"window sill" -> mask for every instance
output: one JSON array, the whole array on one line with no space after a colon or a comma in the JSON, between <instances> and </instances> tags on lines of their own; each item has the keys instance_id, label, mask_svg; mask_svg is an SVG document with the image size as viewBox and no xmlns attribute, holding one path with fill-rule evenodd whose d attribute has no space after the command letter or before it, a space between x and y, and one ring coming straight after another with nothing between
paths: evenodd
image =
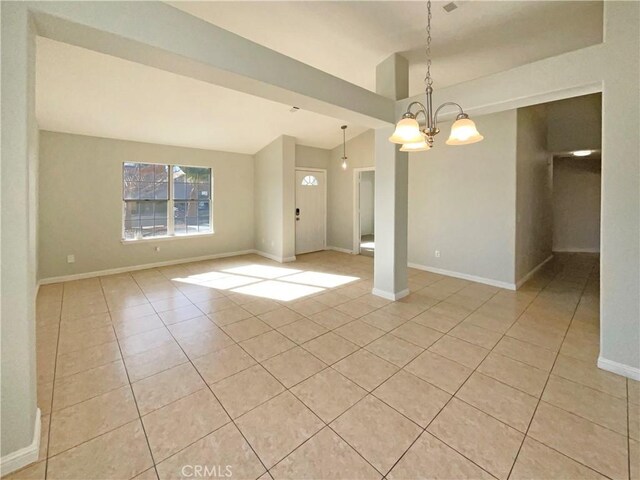
<instances>
[{"instance_id":1,"label":"window sill","mask_svg":"<svg viewBox=\"0 0 640 480\"><path fill-rule=\"evenodd\" d=\"M215 235L215 231L210 233L202 233L186 235L182 235L162 236L147 238L127 240L121 238L121 244L126 245L142 244L177 240L190 239L207 237L211 237Z\"/></svg>"}]
</instances>

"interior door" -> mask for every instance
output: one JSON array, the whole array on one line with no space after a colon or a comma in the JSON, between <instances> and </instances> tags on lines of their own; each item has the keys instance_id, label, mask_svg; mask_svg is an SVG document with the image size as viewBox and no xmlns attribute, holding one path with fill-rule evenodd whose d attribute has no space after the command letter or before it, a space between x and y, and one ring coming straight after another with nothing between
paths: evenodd
<instances>
[{"instance_id":1,"label":"interior door","mask_svg":"<svg viewBox=\"0 0 640 480\"><path fill-rule=\"evenodd\" d=\"M326 242L325 222L326 214L326 173L321 171L296 170L296 254L300 254L323 250Z\"/></svg>"}]
</instances>

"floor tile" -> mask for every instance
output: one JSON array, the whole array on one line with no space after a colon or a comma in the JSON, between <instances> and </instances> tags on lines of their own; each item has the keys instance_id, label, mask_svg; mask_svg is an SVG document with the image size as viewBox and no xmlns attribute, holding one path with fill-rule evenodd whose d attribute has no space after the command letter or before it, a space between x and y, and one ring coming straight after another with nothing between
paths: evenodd
<instances>
[{"instance_id":1,"label":"floor tile","mask_svg":"<svg viewBox=\"0 0 640 480\"><path fill-rule=\"evenodd\" d=\"M255 365L249 368L216 383L211 386L213 391L232 418L236 418L270 399L285 390L283 386L264 368L260 365Z\"/></svg>"},{"instance_id":2,"label":"floor tile","mask_svg":"<svg viewBox=\"0 0 640 480\"><path fill-rule=\"evenodd\" d=\"M130 336L119 340L120 347L123 355L126 356L134 355L156 348L175 343L175 341L167 329L163 327L143 333Z\"/></svg>"},{"instance_id":3,"label":"floor tile","mask_svg":"<svg viewBox=\"0 0 640 480\"><path fill-rule=\"evenodd\" d=\"M89 347L66 354L58 354L56 369L56 376L59 378L81 372L86 370L104 365L121 359L120 350L117 341Z\"/></svg>"},{"instance_id":4,"label":"floor tile","mask_svg":"<svg viewBox=\"0 0 640 480\"><path fill-rule=\"evenodd\" d=\"M388 334L383 336L366 346L365 349L390 362L401 368L412 360L424 350L417 346L391 334Z\"/></svg>"},{"instance_id":5,"label":"floor tile","mask_svg":"<svg viewBox=\"0 0 640 480\"><path fill-rule=\"evenodd\" d=\"M623 436L582 418L543 402L541 402L536 412L528 434L536 440L611 478L628 478L627 439Z\"/></svg>"},{"instance_id":6,"label":"floor tile","mask_svg":"<svg viewBox=\"0 0 640 480\"><path fill-rule=\"evenodd\" d=\"M226 334L230 336L234 341L239 342L249 339L271 330L271 328L265 323L260 320L256 317L252 317L247 319L235 322L222 327Z\"/></svg>"},{"instance_id":7,"label":"floor tile","mask_svg":"<svg viewBox=\"0 0 640 480\"><path fill-rule=\"evenodd\" d=\"M56 380L53 399L53 411L58 410L75 404L115 389L124 385L128 384L126 372L122 361L118 361L88 370Z\"/></svg>"},{"instance_id":8,"label":"floor tile","mask_svg":"<svg viewBox=\"0 0 640 480\"><path fill-rule=\"evenodd\" d=\"M284 479L298 480L303 479L315 479L326 478L362 480L369 479L380 479L380 474L330 428L326 427L279 463L270 471L275 480Z\"/></svg>"},{"instance_id":9,"label":"floor tile","mask_svg":"<svg viewBox=\"0 0 640 480\"><path fill-rule=\"evenodd\" d=\"M421 428L373 396L368 396L333 422L331 427L382 474L386 474L408 448L421 432Z\"/></svg>"},{"instance_id":10,"label":"floor tile","mask_svg":"<svg viewBox=\"0 0 640 480\"><path fill-rule=\"evenodd\" d=\"M412 321L442 333L446 333L456 326L462 321L430 310L428 310L413 318Z\"/></svg>"},{"instance_id":11,"label":"floor tile","mask_svg":"<svg viewBox=\"0 0 640 480\"><path fill-rule=\"evenodd\" d=\"M326 363L330 365L338 361L356 351L359 347L351 342L336 334L330 332L323 335L303 344L302 347Z\"/></svg>"},{"instance_id":12,"label":"floor tile","mask_svg":"<svg viewBox=\"0 0 640 480\"><path fill-rule=\"evenodd\" d=\"M258 315L258 319L259 318L271 327L275 329L296 321L302 318L302 315L286 307L281 307L274 310Z\"/></svg>"},{"instance_id":13,"label":"floor tile","mask_svg":"<svg viewBox=\"0 0 640 480\"><path fill-rule=\"evenodd\" d=\"M444 301L437 304L430 308L432 312L447 316L460 321L467 317L471 312L472 310L463 306L450 303L446 301Z\"/></svg>"},{"instance_id":14,"label":"floor tile","mask_svg":"<svg viewBox=\"0 0 640 480\"><path fill-rule=\"evenodd\" d=\"M543 394L542 400L555 406L624 435L627 436L627 405L625 401L586 386L555 376L551 375Z\"/></svg>"},{"instance_id":15,"label":"floor tile","mask_svg":"<svg viewBox=\"0 0 640 480\"><path fill-rule=\"evenodd\" d=\"M326 364L307 351L300 347L296 347L270 358L261 364L286 387L289 388L305 380L326 367Z\"/></svg>"},{"instance_id":16,"label":"floor tile","mask_svg":"<svg viewBox=\"0 0 640 480\"><path fill-rule=\"evenodd\" d=\"M328 331L325 327L305 318L279 328L279 332L298 344L302 344L327 332Z\"/></svg>"},{"instance_id":17,"label":"floor tile","mask_svg":"<svg viewBox=\"0 0 640 480\"><path fill-rule=\"evenodd\" d=\"M524 436L520 433L486 414L463 402L454 398L447 405L426 430L499 479L506 479L514 462Z\"/></svg>"},{"instance_id":18,"label":"floor tile","mask_svg":"<svg viewBox=\"0 0 640 480\"><path fill-rule=\"evenodd\" d=\"M180 399L148 414L142 418L153 456L156 463L160 462L229 422L230 420L220 404L209 390L205 388Z\"/></svg>"},{"instance_id":19,"label":"floor tile","mask_svg":"<svg viewBox=\"0 0 640 480\"><path fill-rule=\"evenodd\" d=\"M255 359L260 362L279 354L296 346L294 343L281 334L274 330L273 330L239 343L239 345Z\"/></svg>"},{"instance_id":20,"label":"floor tile","mask_svg":"<svg viewBox=\"0 0 640 480\"><path fill-rule=\"evenodd\" d=\"M381 310L377 310L360 318L361 321L386 332L388 332L406 323L408 321L403 318Z\"/></svg>"},{"instance_id":21,"label":"floor tile","mask_svg":"<svg viewBox=\"0 0 640 480\"><path fill-rule=\"evenodd\" d=\"M431 351L465 366L474 369L479 365L489 352L489 350L448 335L445 335L428 348Z\"/></svg>"},{"instance_id":22,"label":"floor tile","mask_svg":"<svg viewBox=\"0 0 640 480\"><path fill-rule=\"evenodd\" d=\"M124 361L126 366L130 381L134 382L184 363L188 362L188 359L179 346L174 341L174 343L156 348L134 355L125 358Z\"/></svg>"},{"instance_id":23,"label":"floor tile","mask_svg":"<svg viewBox=\"0 0 640 480\"><path fill-rule=\"evenodd\" d=\"M472 462L425 431L386 477L391 480L425 480L429 479L448 480L476 479L488 480L494 478Z\"/></svg>"},{"instance_id":24,"label":"floor tile","mask_svg":"<svg viewBox=\"0 0 640 480\"><path fill-rule=\"evenodd\" d=\"M365 396L367 392L363 389L336 371L330 368L322 371L292 388L291 392L324 421L328 424Z\"/></svg>"},{"instance_id":25,"label":"floor tile","mask_svg":"<svg viewBox=\"0 0 640 480\"><path fill-rule=\"evenodd\" d=\"M358 298L359 299L351 300L346 303L341 304L335 307L335 309L344 313L354 318L359 318L377 309L376 307Z\"/></svg>"},{"instance_id":26,"label":"floor tile","mask_svg":"<svg viewBox=\"0 0 640 480\"><path fill-rule=\"evenodd\" d=\"M260 299L244 304L242 307L253 315L257 316L280 308L280 304L272 300L266 299Z\"/></svg>"},{"instance_id":27,"label":"floor tile","mask_svg":"<svg viewBox=\"0 0 640 480\"><path fill-rule=\"evenodd\" d=\"M96 478L118 480L125 478L129 479L150 468L153 464L141 422L137 420L73 448L48 460L47 478L52 480Z\"/></svg>"},{"instance_id":28,"label":"floor tile","mask_svg":"<svg viewBox=\"0 0 640 480\"><path fill-rule=\"evenodd\" d=\"M223 327L228 326L229 328L233 324L247 319L254 320L253 322L244 322L245 327L253 324L253 329L257 328L256 325L263 322L253 317L251 313L239 306L234 306L227 308L213 312L207 314L217 325ZM232 332L238 329L236 328L231 328ZM241 338L242 340L249 337Z\"/></svg>"},{"instance_id":29,"label":"floor tile","mask_svg":"<svg viewBox=\"0 0 640 480\"><path fill-rule=\"evenodd\" d=\"M557 356L556 352L539 347L508 336L504 336L493 349L493 352L543 370L550 371Z\"/></svg>"},{"instance_id":30,"label":"floor tile","mask_svg":"<svg viewBox=\"0 0 640 480\"><path fill-rule=\"evenodd\" d=\"M112 326L107 326L79 332L61 332L58 345L58 353L63 354L70 353L79 350L102 344L116 341L116 337Z\"/></svg>"},{"instance_id":31,"label":"floor tile","mask_svg":"<svg viewBox=\"0 0 640 480\"><path fill-rule=\"evenodd\" d=\"M166 326L173 336L178 340L197 334L208 332L214 330L219 330L213 322L207 317L203 315Z\"/></svg>"},{"instance_id":32,"label":"floor tile","mask_svg":"<svg viewBox=\"0 0 640 480\"><path fill-rule=\"evenodd\" d=\"M482 363L477 370L482 373L531 395L539 397L541 394L547 379L548 373L512 359L493 353L491 353Z\"/></svg>"},{"instance_id":33,"label":"floor tile","mask_svg":"<svg viewBox=\"0 0 640 480\"><path fill-rule=\"evenodd\" d=\"M132 384L132 387L141 415L144 415L148 413L205 387L206 386L202 379L194 367L189 363L184 363L139 381Z\"/></svg>"},{"instance_id":34,"label":"floor tile","mask_svg":"<svg viewBox=\"0 0 640 480\"><path fill-rule=\"evenodd\" d=\"M224 331L217 327L216 328L178 339L178 343L191 360L193 360L204 355L217 351L232 345L234 342Z\"/></svg>"},{"instance_id":35,"label":"floor tile","mask_svg":"<svg viewBox=\"0 0 640 480\"><path fill-rule=\"evenodd\" d=\"M327 329L332 330L353 321L352 317L346 314L332 308L331 308L309 316L311 320Z\"/></svg>"},{"instance_id":36,"label":"floor tile","mask_svg":"<svg viewBox=\"0 0 640 480\"><path fill-rule=\"evenodd\" d=\"M250 357L242 348L236 345L228 347L200 357L193 360L194 365L205 380L210 385L239 372L256 364L255 360Z\"/></svg>"},{"instance_id":37,"label":"floor tile","mask_svg":"<svg viewBox=\"0 0 640 480\"><path fill-rule=\"evenodd\" d=\"M53 413L50 429L49 455L53 456L77 445L139 418L138 411L129 385L120 388L58 411Z\"/></svg>"},{"instance_id":38,"label":"floor tile","mask_svg":"<svg viewBox=\"0 0 640 480\"><path fill-rule=\"evenodd\" d=\"M468 323L463 322L451 330L448 335L458 338L487 349L491 349L495 346L502 336L502 334Z\"/></svg>"},{"instance_id":39,"label":"floor tile","mask_svg":"<svg viewBox=\"0 0 640 480\"><path fill-rule=\"evenodd\" d=\"M358 320L344 325L333 331L334 332L353 343L359 346L364 346L385 334L385 331Z\"/></svg>"},{"instance_id":40,"label":"floor tile","mask_svg":"<svg viewBox=\"0 0 640 480\"><path fill-rule=\"evenodd\" d=\"M456 397L516 429L522 432L526 432L538 402L537 398L477 372L475 372L465 383L457 393Z\"/></svg>"},{"instance_id":41,"label":"floor tile","mask_svg":"<svg viewBox=\"0 0 640 480\"><path fill-rule=\"evenodd\" d=\"M391 331L391 334L423 348L428 348L440 338L442 337L442 333L411 321Z\"/></svg>"},{"instance_id":42,"label":"floor tile","mask_svg":"<svg viewBox=\"0 0 640 480\"><path fill-rule=\"evenodd\" d=\"M360 350L333 365L334 368L348 378L359 385L367 391L371 391L383 382L397 371L398 367L365 350Z\"/></svg>"},{"instance_id":43,"label":"floor tile","mask_svg":"<svg viewBox=\"0 0 640 480\"><path fill-rule=\"evenodd\" d=\"M401 370L377 388L371 393L424 428L428 425L452 396L411 374Z\"/></svg>"},{"instance_id":44,"label":"floor tile","mask_svg":"<svg viewBox=\"0 0 640 480\"><path fill-rule=\"evenodd\" d=\"M598 368L593 362L586 362L562 355L558 355L556 362L552 371L553 374L587 386L608 394L624 399L626 398L626 382L625 378Z\"/></svg>"},{"instance_id":45,"label":"floor tile","mask_svg":"<svg viewBox=\"0 0 640 480\"><path fill-rule=\"evenodd\" d=\"M238 427L266 466L270 468L292 452L297 447L323 427L323 423L305 406L289 392L285 392L243 416L236 421Z\"/></svg>"},{"instance_id":46,"label":"floor tile","mask_svg":"<svg viewBox=\"0 0 640 480\"><path fill-rule=\"evenodd\" d=\"M471 374L472 370L464 366L431 352L426 351L419 356L405 367L405 370L453 395L458 389Z\"/></svg>"},{"instance_id":47,"label":"floor tile","mask_svg":"<svg viewBox=\"0 0 640 480\"><path fill-rule=\"evenodd\" d=\"M216 472L216 476L225 476L230 474L231 478L250 479L258 478L265 470L263 466L251 448L234 425L229 423L165 460L157 466L160 480L175 480L185 478L185 476L193 477L196 473L193 466L207 466L211 472Z\"/></svg>"},{"instance_id":48,"label":"floor tile","mask_svg":"<svg viewBox=\"0 0 640 480\"><path fill-rule=\"evenodd\" d=\"M567 480L605 480L605 477L564 455L538 442L530 437L526 437L513 469L510 479L515 480L550 479L555 478Z\"/></svg>"}]
</instances>

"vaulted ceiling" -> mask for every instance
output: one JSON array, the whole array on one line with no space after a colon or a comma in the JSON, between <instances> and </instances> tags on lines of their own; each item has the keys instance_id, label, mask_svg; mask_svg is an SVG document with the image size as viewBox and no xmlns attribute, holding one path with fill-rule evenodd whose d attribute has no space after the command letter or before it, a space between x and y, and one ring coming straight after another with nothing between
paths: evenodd
<instances>
[{"instance_id":1,"label":"vaulted ceiling","mask_svg":"<svg viewBox=\"0 0 640 480\"><path fill-rule=\"evenodd\" d=\"M118 58L39 37L37 52L37 117L41 129L140 141L246 153L254 153L278 136L284 134L296 137L300 144L332 149L341 143L343 121L306 111L290 112L291 105L284 105ZM393 53L400 52L410 61L410 92L415 95L423 89L426 2L385 1L213 2L170 2L173 6L293 58L368 89L375 90L375 66ZM433 2L433 74L436 87L454 84L597 43L602 40L602 3L577 1L467 1L456 1L458 8L447 14L442 7L449 2ZM349 125L348 139L364 131L364 127Z\"/></svg>"}]
</instances>

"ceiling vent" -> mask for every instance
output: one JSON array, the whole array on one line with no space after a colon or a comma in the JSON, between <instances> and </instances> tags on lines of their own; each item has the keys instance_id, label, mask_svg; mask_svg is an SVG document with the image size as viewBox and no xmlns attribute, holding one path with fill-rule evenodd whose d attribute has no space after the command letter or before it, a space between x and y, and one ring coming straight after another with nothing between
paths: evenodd
<instances>
[{"instance_id":1,"label":"ceiling vent","mask_svg":"<svg viewBox=\"0 0 640 480\"><path fill-rule=\"evenodd\" d=\"M445 11L445 12L449 13L458 8L458 6L455 2L451 2L443 6L443 8Z\"/></svg>"}]
</instances>

